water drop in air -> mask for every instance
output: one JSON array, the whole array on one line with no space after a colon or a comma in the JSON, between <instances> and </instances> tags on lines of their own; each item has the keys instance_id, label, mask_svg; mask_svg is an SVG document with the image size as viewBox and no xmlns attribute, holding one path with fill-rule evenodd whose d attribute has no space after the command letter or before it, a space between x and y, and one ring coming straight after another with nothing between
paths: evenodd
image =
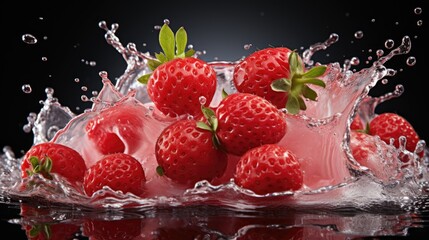
<instances>
[{"instance_id":1,"label":"water drop in air","mask_svg":"<svg viewBox=\"0 0 429 240\"><path fill-rule=\"evenodd\" d=\"M74 82L79 83L80 81L80 79L79 78L75 78L74 81Z\"/></svg>"},{"instance_id":2,"label":"water drop in air","mask_svg":"<svg viewBox=\"0 0 429 240\"><path fill-rule=\"evenodd\" d=\"M422 26L423 22L423 20L418 20L417 22L417 26Z\"/></svg>"},{"instance_id":3,"label":"water drop in air","mask_svg":"<svg viewBox=\"0 0 429 240\"><path fill-rule=\"evenodd\" d=\"M28 93L27 94L32 92L32 88L30 84L25 84L23 85L22 86L22 90L24 93Z\"/></svg>"},{"instance_id":4,"label":"water drop in air","mask_svg":"<svg viewBox=\"0 0 429 240\"><path fill-rule=\"evenodd\" d=\"M164 24L169 25L170 24L170 20L169 19L165 19L163 20Z\"/></svg>"},{"instance_id":5,"label":"water drop in air","mask_svg":"<svg viewBox=\"0 0 429 240\"><path fill-rule=\"evenodd\" d=\"M249 50L252 46L252 44L246 44L242 47L246 50Z\"/></svg>"},{"instance_id":6,"label":"water drop in air","mask_svg":"<svg viewBox=\"0 0 429 240\"><path fill-rule=\"evenodd\" d=\"M422 8L418 7L417 6L414 10L414 13L418 15L422 13Z\"/></svg>"},{"instance_id":7,"label":"water drop in air","mask_svg":"<svg viewBox=\"0 0 429 240\"><path fill-rule=\"evenodd\" d=\"M407 58L406 63L408 66L414 66L416 63L416 58L412 56L411 56Z\"/></svg>"},{"instance_id":8,"label":"water drop in air","mask_svg":"<svg viewBox=\"0 0 429 240\"><path fill-rule=\"evenodd\" d=\"M363 31L356 31L354 35L356 39L361 39L363 36Z\"/></svg>"},{"instance_id":9,"label":"water drop in air","mask_svg":"<svg viewBox=\"0 0 429 240\"><path fill-rule=\"evenodd\" d=\"M22 35L22 41L28 44L36 44L37 42L37 38L30 34L26 34Z\"/></svg>"},{"instance_id":10,"label":"water drop in air","mask_svg":"<svg viewBox=\"0 0 429 240\"><path fill-rule=\"evenodd\" d=\"M389 39L385 41L385 46L388 50L389 49L393 48L394 44L394 40L390 39Z\"/></svg>"}]
</instances>

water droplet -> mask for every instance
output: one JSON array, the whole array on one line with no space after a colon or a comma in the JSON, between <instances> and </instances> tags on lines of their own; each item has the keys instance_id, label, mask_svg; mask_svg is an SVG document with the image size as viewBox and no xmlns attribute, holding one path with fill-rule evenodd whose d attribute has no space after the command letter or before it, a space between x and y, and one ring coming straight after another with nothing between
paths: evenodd
<instances>
[{"instance_id":1,"label":"water droplet","mask_svg":"<svg viewBox=\"0 0 429 240\"><path fill-rule=\"evenodd\" d=\"M47 57L42 57L42 61L47 61Z\"/></svg>"},{"instance_id":2,"label":"water droplet","mask_svg":"<svg viewBox=\"0 0 429 240\"><path fill-rule=\"evenodd\" d=\"M51 98L52 97L54 93L54 89L50 87L46 87L48 88L45 88L45 93L47 94L48 98Z\"/></svg>"},{"instance_id":3,"label":"water droplet","mask_svg":"<svg viewBox=\"0 0 429 240\"><path fill-rule=\"evenodd\" d=\"M359 31L361 30L357 31L356 31L354 35L356 39L361 39L363 36L363 31Z\"/></svg>"},{"instance_id":4,"label":"water droplet","mask_svg":"<svg viewBox=\"0 0 429 240\"><path fill-rule=\"evenodd\" d=\"M375 19L371 19L371 22L375 22L376 20Z\"/></svg>"},{"instance_id":5,"label":"water droplet","mask_svg":"<svg viewBox=\"0 0 429 240\"><path fill-rule=\"evenodd\" d=\"M44 20L44 18L42 17L37 18L40 20Z\"/></svg>"},{"instance_id":6,"label":"water droplet","mask_svg":"<svg viewBox=\"0 0 429 240\"><path fill-rule=\"evenodd\" d=\"M91 67L96 66L96 61L90 61L89 64L89 66L93 66Z\"/></svg>"},{"instance_id":7,"label":"water droplet","mask_svg":"<svg viewBox=\"0 0 429 240\"><path fill-rule=\"evenodd\" d=\"M22 85L22 90L23 92L28 94L32 92L32 88L30 84L26 84Z\"/></svg>"},{"instance_id":8,"label":"water droplet","mask_svg":"<svg viewBox=\"0 0 429 240\"><path fill-rule=\"evenodd\" d=\"M82 86L81 89L83 91L87 91L88 90L86 86Z\"/></svg>"},{"instance_id":9,"label":"water droplet","mask_svg":"<svg viewBox=\"0 0 429 240\"><path fill-rule=\"evenodd\" d=\"M79 84L80 80L79 78L75 78L74 80L77 84L78 82Z\"/></svg>"},{"instance_id":10,"label":"water droplet","mask_svg":"<svg viewBox=\"0 0 429 240\"><path fill-rule=\"evenodd\" d=\"M168 19L164 19L163 22L164 24L169 25L170 24L170 20Z\"/></svg>"},{"instance_id":11,"label":"water droplet","mask_svg":"<svg viewBox=\"0 0 429 240\"><path fill-rule=\"evenodd\" d=\"M38 40L37 39L37 38L30 34L25 34L23 35L22 36L22 41L28 44L36 44Z\"/></svg>"},{"instance_id":12,"label":"water droplet","mask_svg":"<svg viewBox=\"0 0 429 240\"><path fill-rule=\"evenodd\" d=\"M242 47L246 50L249 50L252 46L252 44L246 44Z\"/></svg>"},{"instance_id":13,"label":"water droplet","mask_svg":"<svg viewBox=\"0 0 429 240\"><path fill-rule=\"evenodd\" d=\"M385 41L385 47L388 49L390 49L394 47L394 40L390 39L389 39Z\"/></svg>"},{"instance_id":14,"label":"water droplet","mask_svg":"<svg viewBox=\"0 0 429 240\"><path fill-rule=\"evenodd\" d=\"M418 20L417 22L417 26L422 26L423 22L423 20Z\"/></svg>"},{"instance_id":15,"label":"water droplet","mask_svg":"<svg viewBox=\"0 0 429 240\"><path fill-rule=\"evenodd\" d=\"M350 64L353 65L358 65L360 62L359 58L356 57L352 57L350 61Z\"/></svg>"},{"instance_id":16,"label":"water droplet","mask_svg":"<svg viewBox=\"0 0 429 240\"><path fill-rule=\"evenodd\" d=\"M44 35L43 40L47 40L48 38L49 37L45 36Z\"/></svg>"},{"instance_id":17,"label":"water droplet","mask_svg":"<svg viewBox=\"0 0 429 240\"><path fill-rule=\"evenodd\" d=\"M142 43L142 46L145 47L147 46L147 43Z\"/></svg>"},{"instance_id":18,"label":"water droplet","mask_svg":"<svg viewBox=\"0 0 429 240\"><path fill-rule=\"evenodd\" d=\"M368 52L371 53L372 53L372 49L368 49Z\"/></svg>"},{"instance_id":19,"label":"water droplet","mask_svg":"<svg viewBox=\"0 0 429 240\"><path fill-rule=\"evenodd\" d=\"M388 83L388 79L382 79L381 82L383 84L387 84Z\"/></svg>"},{"instance_id":20,"label":"water droplet","mask_svg":"<svg viewBox=\"0 0 429 240\"><path fill-rule=\"evenodd\" d=\"M91 93L93 96L97 96L98 95L98 91L93 91Z\"/></svg>"},{"instance_id":21,"label":"water droplet","mask_svg":"<svg viewBox=\"0 0 429 240\"><path fill-rule=\"evenodd\" d=\"M394 69L387 69L387 74L385 75L389 76L393 76L396 75L397 71Z\"/></svg>"},{"instance_id":22,"label":"water droplet","mask_svg":"<svg viewBox=\"0 0 429 240\"><path fill-rule=\"evenodd\" d=\"M380 57L384 55L384 51L382 49L378 49L376 52L376 54L379 58Z\"/></svg>"},{"instance_id":23,"label":"water droplet","mask_svg":"<svg viewBox=\"0 0 429 240\"><path fill-rule=\"evenodd\" d=\"M395 22L395 25L399 25L399 22Z\"/></svg>"},{"instance_id":24,"label":"water droplet","mask_svg":"<svg viewBox=\"0 0 429 240\"><path fill-rule=\"evenodd\" d=\"M89 98L85 95L81 95L81 100L84 102L88 102L89 100Z\"/></svg>"},{"instance_id":25,"label":"water droplet","mask_svg":"<svg viewBox=\"0 0 429 240\"><path fill-rule=\"evenodd\" d=\"M189 48L187 49L193 49L195 47L191 44L190 43L187 47Z\"/></svg>"},{"instance_id":26,"label":"water droplet","mask_svg":"<svg viewBox=\"0 0 429 240\"><path fill-rule=\"evenodd\" d=\"M414 9L414 13L418 15L422 13L422 8L421 7L417 7Z\"/></svg>"},{"instance_id":27,"label":"water droplet","mask_svg":"<svg viewBox=\"0 0 429 240\"><path fill-rule=\"evenodd\" d=\"M372 60L372 56L368 56L368 60L372 61L370 60Z\"/></svg>"},{"instance_id":28,"label":"water droplet","mask_svg":"<svg viewBox=\"0 0 429 240\"><path fill-rule=\"evenodd\" d=\"M199 101L201 105L205 105L207 101L206 97L202 96L200 96L199 99Z\"/></svg>"},{"instance_id":29,"label":"water droplet","mask_svg":"<svg viewBox=\"0 0 429 240\"><path fill-rule=\"evenodd\" d=\"M156 30L160 30L161 28L161 26L157 25L155 25L154 28Z\"/></svg>"},{"instance_id":30,"label":"water droplet","mask_svg":"<svg viewBox=\"0 0 429 240\"><path fill-rule=\"evenodd\" d=\"M411 56L407 58L406 63L408 66L414 66L416 63L416 58L413 56Z\"/></svg>"}]
</instances>

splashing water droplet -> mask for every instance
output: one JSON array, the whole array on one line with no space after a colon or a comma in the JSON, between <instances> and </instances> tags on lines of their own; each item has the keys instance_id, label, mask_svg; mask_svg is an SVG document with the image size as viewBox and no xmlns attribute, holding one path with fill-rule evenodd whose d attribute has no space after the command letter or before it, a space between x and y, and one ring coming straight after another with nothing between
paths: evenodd
<instances>
[{"instance_id":1,"label":"splashing water droplet","mask_svg":"<svg viewBox=\"0 0 429 240\"><path fill-rule=\"evenodd\" d=\"M399 25L399 22L395 22L395 25Z\"/></svg>"},{"instance_id":2,"label":"splashing water droplet","mask_svg":"<svg viewBox=\"0 0 429 240\"><path fill-rule=\"evenodd\" d=\"M252 44L246 44L242 47L246 50L249 50L252 46Z\"/></svg>"},{"instance_id":3,"label":"splashing water droplet","mask_svg":"<svg viewBox=\"0 0 429 240\"><path fill-rule=\"evenodd\" d=\"M390 39L389 39L385 41L385 47L388 49L390 49L394 47L394 40Z\"/></svg>"},{"instance_id":4,"label":"splashing water droplet","mask_svg":"<svg viewBox=\"0 0 429 240\"><path fill-rule=\"evenodd\" d=\"M408 66L414 66L416 63L416 58L413 56L411 56L407 58L406 63Z\"/></svg>"},{"instance_id":5,"label":"splashing water droplet","mask_svg":"<svg viewBox=\"0 0 429 240\"><path fill-rule=\"evenodd\" d=\"M32 88L30 84L26 84L22 85L22 90L23 92L28 94L32 92Z\"/></svg>"},{"instance_id":6,"label":"splashing water droplet","mask_svg":"<svg viewBox=\"0 0 429 240\"><path fill-rule=\"evenodd\" d=\"M382 79L381 82L383 84L387 84L388 83L388 79Z\"/></svg>"},{"instance_id":7,"label":"splashing water droplet","mask_svg":"<svg viewBox=\"0 0 429 240\"><path fill-rule=\"evenodd\" d=\"M28 44L36 44L38 40L37 39L37 38L30 34L25 34L23 35L22 36L22 41Z\"/></svg>"},{"instance_id":8,"label":"splashing water droplet","mask_svg":"<svg viewBox=\"0 0 429 240\"><path fill-rule=\"evenodd\" d=\"M375 19L371 19L371 22L375 22L377 20Z\"/></svg>"},{"instance_id":9,"label":"splashing water droplet","mask_svg":"<svg viewBox=\"0 0 429 240\"><path fill-rule=\"evenodd\" d=\"M82 86L81 89L83 91L87 91L88 90L86 86Z\"/></svg>"},{"instance_id":10,"label":"splashing water droplet","mask_svg":"<svg viewBox=\"0 0 429 240\"><path fill-rule=\"evenodd\" d=\"M202 105L206 104L207 100L206 97L202 96L200 96L199 99L200 104Z\"/></svg>"},{"instance_id":11,"label":"splashing water droplet","mask_svg":"<svg viewBox=\"0 0 429 240\"><path fill-rule=\"evenodd\" d=\"M94 61L90 61L89 64L89 66L93 66L91 67L96 66L96 62Z\"/></svg>"},{"instance_id":12,"label":"splashing water droplet","mask_svg":"<svg viewBox=\"0 0 429 240\"><path fill-rule=\"evenodd\" d=\"M98 91L93 91L91 93L93 96L97 96L98 95Z\"/></svg>"},{"instance_id":13,"label":"splashing water droplet","mask_svg":"<svg viewBox=\"0 0 429 240\"><path fill-rule=\"evenodd\" d=\"M168 19L164 19L163 22L164 24L169 25L170 24L170 20Z\"/></svg>"},{"instance_id":14,"label":"splashing water droplet","mask_svg":"<svg viewBox=\"0 0 429 240\"><path fill-rule=\"evenodd\" d=\"M81 100L84 102L88 102L89 100L89 98L85 95L81 95Z\"/></svg>"},{"instance_id":15,"label":"splashing water droplet","mask_svg":"<svg viewBox=\"0 0 429 240\"><path fill-rule=\"evenodd\" d=\"M417 26L422 26L423 24L423 20L418 20L417 22Z\"/></svg>"},{"instance_id":16,"label":"splashing water droplet","mask_svg":"<svg viewBox=\"0 0 429 240\"><path fill-rule=\"evenodd\" d=\"M422 8L421 7L417 7L414 9L414 13L418 15L422 13Z\"/></svg>"},{"instance_id":17,"label":"splashing water droplet","mask_svg":"<svg viewBox=\"0 0 429 240\"><path fill-rule=\"evenodd\" d=\"M384 55L384 51L382 49L378 49L376 52L376 54L378 58Z\"/></svg>"},{"instance_id":18,"label":"splashing water droplet","mask_svg":"<svg viewBox=\"0 0 429 240\"><path fill-rule=\"evenodd\" d=\"M74 81L74 82L79 83L80 81L80 79L79 78L75 78Z\"/></svg>"},{"instance_id":19,"label":"splashing water droplet","mask_svg":"<svg viewBox=\"0 0 429 240\"><path fill-rule=\"evenodd\" d=\"M42 57L42 61L47 61L48 60L47 57Z\"/></svg>"},{"instance_id":20,"label":"splashing water droplet","mask_svg":"<svg viewBox=\"0 0 429 240\"><path fill-rule=\"evenodd\" d=\"M48 38L49 37L45 36L44 35L43 40L47 40Z\"/></svg>"},{"instance_id":21,"label":"splashing water droplet","mask_svg":"<svg viewBox=\"0 0 429 240\"><path fill-rule=\"evenodd\" d=\"M364 34L363 35L363 31L359 31L361 30L357 31L356 31L354 35L356 39L361 39L362 38Z\"/></svg>"},{"instance_id":22,"label":"splashing water droplet","mask_svg":"<svg viewBox=\"0 0 429 240\"><path fill-rule=\"evenodd\" d=\"M395 69L387 69L387 74L385 75L390 76L395 76L397 72Z\"/></svg>"},{"instance_id":23,"label":"splashing water droplet","mask_svg":"<svg viewBox=\"0 0 429 240\"><path fill-rule=\"evenodd\" d=\"M350 61L350 64L353 65L359 65L360 61L359 58L355 57L352 57Z\"/></svg>"},{"instance_id":24,"label":"splashing water droplet","mask_svg":"<svg viewBox=\"0 0 429 240\"><path fill-rule=\"evenodd\" d=\"M157 25L155 25L154 28L156 30L160 30L161 28L161 26Z\"/></svg>"},{"instance_id":25,"label":"splashing water droplet","mask_svg":"<svg viewBox=\"0 0 429 240\"><path fill-rule=\"evenodd\" d=\"M191 44L190 44L186 47L189 49L193 49L195 47Z\"/></svg>"}]
</instances>

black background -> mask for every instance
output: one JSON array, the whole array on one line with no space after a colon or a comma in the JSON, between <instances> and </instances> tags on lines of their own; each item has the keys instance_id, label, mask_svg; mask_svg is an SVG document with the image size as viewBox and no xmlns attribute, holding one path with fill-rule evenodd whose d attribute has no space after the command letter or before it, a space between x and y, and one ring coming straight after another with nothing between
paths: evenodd
<instances>
[{"instance_id":1,"label":"black background","mask_svg":"<svg viewBox=\"0 0 429 240\"><path fill-rule=\"evenodd\" d=\"M375 51L380 48L387 52L384 43L387 39L393 39L397 47L403 36L408 35L412 40L412 48L409 54L392 58L386 65L399 71L394 77L389 77L389 83L384 85L380 83L370 91L371 96L379 96L393 91L397 84L403 84L406 90L402 96L384 103L377 108L377 112L396 112L410 121L422 139L429 139L429 129L424 115L428 112L427 87L427 40L426 4L425 0L387 1L368 2L362 1L321 1L317 2L303 1L280 1L266 0L253 2L213 1L209 2L191 1L162 2L149 4L145 1L115 1L111 3L72 2L66 3L29 2L1 3L2 20L1 33L2 42L1 116L3 125L0 146L10 146L18 156L32 145L32 135L23 132L22 128L27 122L27 113L40 111L40 101L46 99L45 88L52 87L61 103L78 114L91 105L81 101L81 94L91 96L91 91L101 89L100 71L107 71L112 81L125 71L126 63L115 49L106 43L103 30L97 25L103 19L109 24L119 23L117 34L124 45L131 42L136 44L139 51L160 51L157 40L158 31L154 29L154 25L162 25L164 19L169 19L174 30L184 25L188 33L189 43L197 50L206 50L203 60L236 60L256 50L270 46L285 46L292 49L308 48L312 44L326 40L332 32L340 36L340 41L324 51L316 53L314 58L323 63L342 61L357 56L361 63L357 69L369 66L365 62L369 56L376 58ZM23 34L33 34L38 40L38 44L28 45L21 40ZM23 84L30 84L33 90L30 95L20 90ZM417 63L411 67L404 62L410 56L416 57ZM361 29L364 38L356 39L353 34ZM421 7L424 11L418 15L413 12L416 7ZM6 218L10 211L2 210L1 217ZM246 51L243 46L250 43L253 47ZM93 61L97 64L91 67L85 61ZM81 86L87 86L89 91L82 91ZM422 26L417 25L418 20L424 21ZM12 226L2 223L1 228ZM81 82L75 83L74 78L79 78ZM42 61L42 57L46 57L48 61Z\"/></svg>"}]
</instances>

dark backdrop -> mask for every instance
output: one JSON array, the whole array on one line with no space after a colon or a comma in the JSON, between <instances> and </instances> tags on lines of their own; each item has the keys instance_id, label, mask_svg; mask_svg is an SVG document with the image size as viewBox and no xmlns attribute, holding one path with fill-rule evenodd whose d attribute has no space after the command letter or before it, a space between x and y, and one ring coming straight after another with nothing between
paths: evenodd
<instances>
[{"instance_id":1,"label":"dark backdrop","mask_svg":"<svg viewBox=\"0 0 429 240\"><path fill-rule=\"evenodd\" d=\"M317 42L324 41L332 33L340 34L340 41L314 57L322 62L341 62L355 56L360 58L361 62L357 69L368 66L365 61L369 55L376 59L375 52L378 48L386 51L383 43L388 39L393 39L397 46L403 36L408 34L412 39L412 50L408 55L395 57L386 65L399 71L386 85L379 84L371 91L371 95L377 96L393 91L396 84L403 84L406 88L404 94L379 106L378 112L397 112L409 120L423 139L429 139L427 120L424 116L428 109L427 90L427 57L424 50L427 46L427 23L425 19L428 9L424 0L390 1L365 2L359 1L281 1L266 0L262 1L177 1L173 2L153 1L149 6L146 1L116 1L112 3L68 2L48 3L44 1L2 3L1 10L2 24L1 28L2 58L1 116L3 125L0 146L10 145L18 156L32 145L32 135L23 132L22 128L27 122L28 112L38 112L41 106L39 100L45 99L45 87L52 87L61 103L77 113L91 106L80 99L82 94L90 95L93 90L101 89L99 71L107 71L111 79L119 77L127 67L121 56L104 40L104 31L98 27L99 21L104 20L109 24L119 23L117 34L124 44L134 42L140 51L159 51L155 25L162 25L163 19L170 19L173 30L183 25L187 30L190 42L198 50L204 50L208 53L201 57L206 60L236 60L260 48L271 46L284 46L294 49L306 48ZM21 40L23 34L33 34L38 40L38 44L28 45ZM418 62L411 68L405 62L408 56L415 56ZM22 84L31 84L33 90L31 94L26 94L21 90ZM354 35L359 30L363 31L363 38L357 40ZM248 52L242 47L250 42L253 46ZM415 7L422 7L422 14L414 14ZM82 92L81 86L88 86L88 91ZM423 20L422 26L418 26L417 20ZM75 83L74 78L80 78L80 83ZM86 63L95 62L95 66ZM3 211L2 218L7 214Z\"/></svg>"}]
</instances>

